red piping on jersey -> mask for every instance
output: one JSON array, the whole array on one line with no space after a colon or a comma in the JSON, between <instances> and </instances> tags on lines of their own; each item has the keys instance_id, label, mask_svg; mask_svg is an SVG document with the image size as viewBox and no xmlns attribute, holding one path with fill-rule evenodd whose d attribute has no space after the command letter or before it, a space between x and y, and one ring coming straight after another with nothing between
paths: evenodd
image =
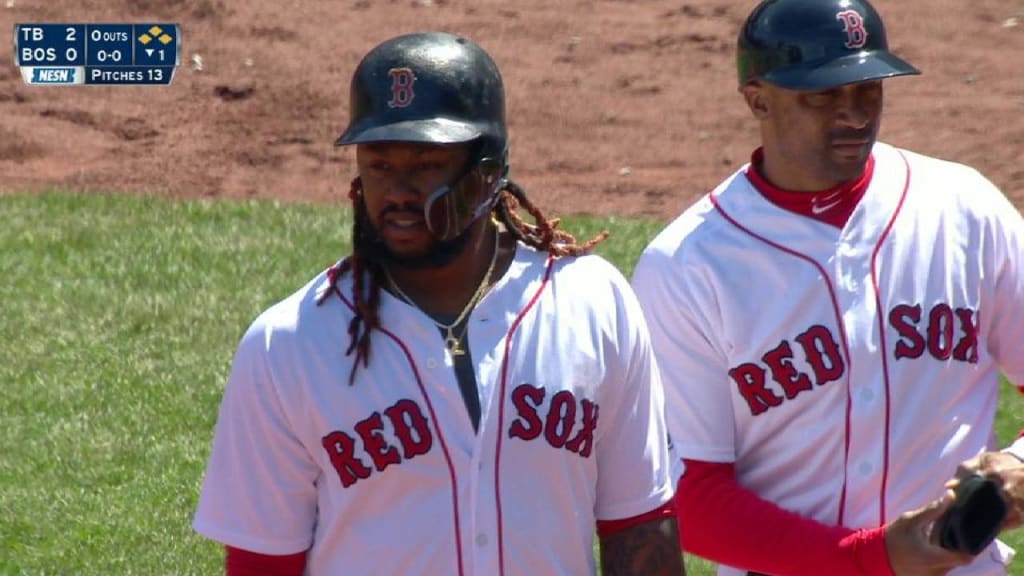
<instances>
[{"instance_id":1,"label":"red piping on jersey","mask_svg":"<svg viewBox=\"0 0 1024 576\"><path fill-rule=\"evenodd\" d=\"M394 341L400 348L406 357L428 409L447 464L450 477L454 517L455 539L457 556L458 574L462 576L464 573L462 549L456 474L452 460L429 396L426 391L415 362L408 348L400 338L390 331L382 327L377 328ZM342 293L338 288L336 284L332 283L331 288L351 311L357 314L355 307Z\"/></svg>"},{"instance_id":2,"label":"red piping on jersey","mask_svg":"<svg viewBox=\"0 0 1024 576\"><path fill-rule=\"evenodd\" d=\"M850 354L847 336L840 312L837 298L830 277L818 263L808 256L781 245L760 235L745 227L729 215L720 204L716 196L711 194L710 199L716 210L730 223L741 231L766 244L778 250L805 261L814 266L822 276L828 290L832 304L838 328L842 339L843 350L847 363L846 396L843 479L838 513L837 524L843 526L847 487L849 451L851 423L851 410L852 404L849 375L851 371Z\"/></svg>"},{"instance_id":3,"label":"red piping on jersey","mask_svg":"<svg viewBox=\"0 0 1024 576\"><path fill-rule=\"evenodd\" d=\"M553 268L554 256L550 255L546 263L547 267L544 278L540 286L525 307L520 312L512 324L506 336L505 347L502 364L498 412L497 437L495 452L495 495L498 541L499 574L504 575L503 520L500 491L500 473L501 451L503 442L504 420L504 409L506 394L508 370L512 338L526 314L531 310L548 284Z\"/></svg>"},{"instance_id":4,"label":"red piping on jersey","mask_svg":"<svg viewBox=\"0 0 1024 576\"><path fill-rule=\"evenodd\" d=\"M888 365L888 350L885 334L885 319L880 296L877 269L877 258L881 247L891 231L905 201L910 183L910 170L909 163L901 151L900 154L906 168L906 175L905 184L898 204L872 252L871 265L872 284L875 294L876 309L878 317L883 377L885 388L885 412L883 466L883 471L880 492L879 517L879 525L884 525L886 521L886 502L890 455L890 419L891 413L890 390L890 379Z\"/></svg>"}]
</instances>

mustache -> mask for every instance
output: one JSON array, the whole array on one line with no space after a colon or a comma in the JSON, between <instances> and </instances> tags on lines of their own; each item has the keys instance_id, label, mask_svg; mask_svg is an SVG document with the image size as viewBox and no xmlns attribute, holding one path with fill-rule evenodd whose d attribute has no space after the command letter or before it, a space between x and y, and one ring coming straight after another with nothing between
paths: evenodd
<instances>
[{"instance_id":1,"label":"mustache","mask_svg":"<svg viewBox=\"0 0 1024 576\"><path fill-rule=\"evenodd\" d=\"M874 138L876 131L874 127L868 127L860 130L852 130L848 129L836 130L829 132L829 136L830 140L869 140Z\"/></svg>"},{"instance_id":2,"label":"mustache","mask_svg":"<svg viewBox=\"0 0 1024 576\"><path fill-rule=\"evenodd\" d=\"M382 218L391 214L406 215L412 217L424 217L424 208L422 205L406 204L393 204L384 207L379 213L379 217Z\"/></svg>"}]
</instances>

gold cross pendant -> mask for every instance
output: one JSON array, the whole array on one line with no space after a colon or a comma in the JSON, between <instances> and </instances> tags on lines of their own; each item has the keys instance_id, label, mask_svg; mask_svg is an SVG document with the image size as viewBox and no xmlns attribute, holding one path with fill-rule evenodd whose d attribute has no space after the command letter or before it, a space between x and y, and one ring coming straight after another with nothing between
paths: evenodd
<instances>
[{"instance_id":1,"label":"gold cross pendant","mask_svg":"<svg viewBox=\"0 0 1024 576\"><path fill-rule=\"evenodd\" d=\"M449 333L445 338L445 344L452 356L462 356L466 354L465 350L462 346L460 339Z\"/></svg>"}]
</instances>

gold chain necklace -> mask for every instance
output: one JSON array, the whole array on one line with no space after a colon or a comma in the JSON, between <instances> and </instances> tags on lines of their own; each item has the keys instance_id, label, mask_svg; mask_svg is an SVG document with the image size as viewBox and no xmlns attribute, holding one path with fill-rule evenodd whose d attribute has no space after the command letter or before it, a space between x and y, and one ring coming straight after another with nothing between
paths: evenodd
<instances>
[{"instance_id":1,"label":"gold chain necklace","mask_svg":"<svg viewBox=\"0 0 1024 576\"><path fill-rule=\"evenodd\" d=\"M500 229L495 226L495 234L494 247L490 263L477 289L454 321L450 324L441 323L425 312L400 288L391 275L389 270L385 267L385 273L390 286L406 303L427 315L435 325L446 331L445 344L450 353L454 356L461 356L466 353L462 345L462 340L468 327L464 328L461 335L456 335L455 328L465 320L468 315L486 292L489 286L491 276L495 268L499 249Z\"/></svg>"}]
</instances>

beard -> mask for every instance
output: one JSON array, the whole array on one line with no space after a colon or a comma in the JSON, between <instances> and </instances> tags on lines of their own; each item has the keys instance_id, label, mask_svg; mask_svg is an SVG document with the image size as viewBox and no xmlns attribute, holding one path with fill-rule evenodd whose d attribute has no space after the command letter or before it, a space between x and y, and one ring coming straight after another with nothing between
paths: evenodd
<instances>
[{"instance_id":1,"label":"beard","mask_svg":"<svg viewBox=\"0 0 1024 576\"><path fill-rule=\"evenodd\" d=\"M359 208L356 216L360 221L362 232L359 239L365 258L382 263L391 268L418 269L440 268L448 265L466 250L473 231L483 219L477 221L453 238L442 241L435 240L432 245L423 252L415 254L398 254L391 250L381 237L366 212L365 204L359 201Z\"/></svg>"}]
</instances>

